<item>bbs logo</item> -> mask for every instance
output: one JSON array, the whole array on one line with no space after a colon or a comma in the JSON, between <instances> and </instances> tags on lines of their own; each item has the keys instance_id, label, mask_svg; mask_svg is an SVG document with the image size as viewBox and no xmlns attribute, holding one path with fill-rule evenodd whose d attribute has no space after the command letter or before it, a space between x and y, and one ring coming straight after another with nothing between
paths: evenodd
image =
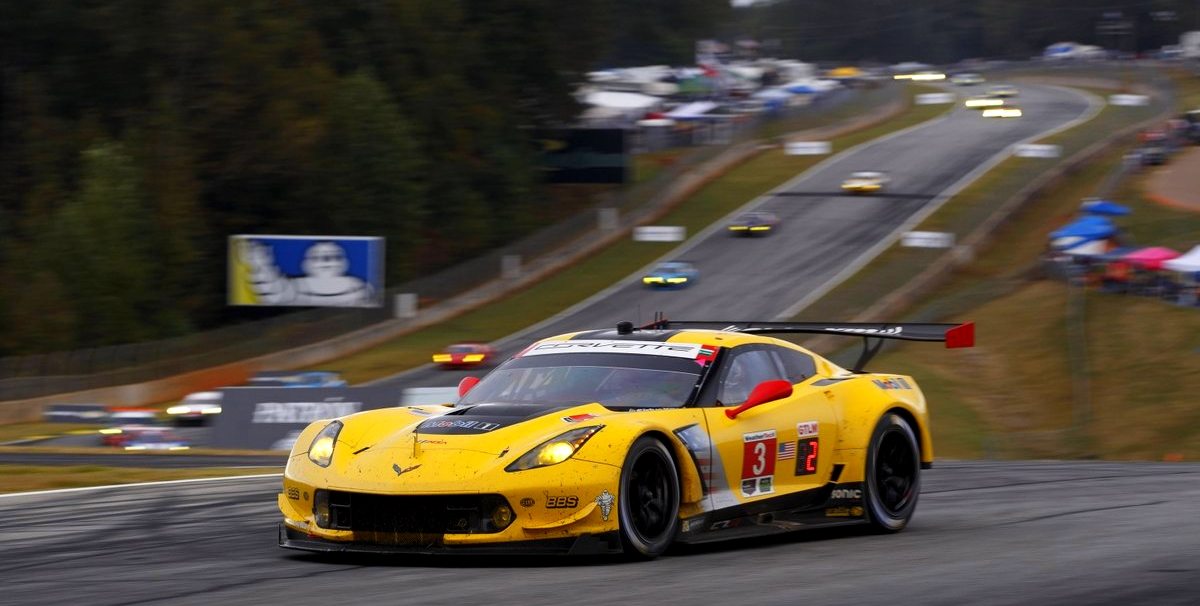
<instances>
[{"instance_id":1,"label":"bbs logo","mask_svg":"<svg viewBox=\"0 0 1200 606\"><path fill-rule=\"evenodd\" d=\"M862 493L860 489L836 489L832 491L831 498L834 499L862 499Z\"/></svg>"},{"instance_id":2,"label":"bbs logo","mask_svg":"<svg viewBox=\"0 0 1200 606\"><path fill-rule=\"evenodd\" d=\"M546 508L552 509L557 508L574 508L578 506L578 496L548 496L546 500Z\"/></svg>"}]
</instances>

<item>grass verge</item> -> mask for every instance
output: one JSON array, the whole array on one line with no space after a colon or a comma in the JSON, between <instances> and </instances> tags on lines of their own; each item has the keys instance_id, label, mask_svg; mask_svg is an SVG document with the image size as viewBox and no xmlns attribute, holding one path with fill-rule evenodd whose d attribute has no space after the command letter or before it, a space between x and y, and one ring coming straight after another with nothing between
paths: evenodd
<instances>
[{"instance_id":1,"label":"grass verge","mask_svg":"<svg viewBox=\"0 0 1200 606\"><path fill-rule=\"evenodd\" d=\"M1200 391L1200 314L1156 299L1089 291L1084 294L1087 371L1073 375L1068 349L1066 315L1068 294L1063 283L1038 279L1029 271L1036 263L1049 233L1076 213L1080 198L1091 195L1134 143L1111 149L1055 185L1001 228L987 250L919 303L902 319L976 321L978 333L976 349L964 351L902 345L887 349L872 366L917 375L933 410L933 430L939 456L1019 458L1094 457L1108 459L1194 460L1200 457L1200 408L1194 395ZM1135 242L1188 248L1200 231L1200 217L1151 204L1141 195L1144 174L1121 183L1113 198L1133 208L1133 215L1116 220ZM1200 88L1188 80L1180 85L1180 104L1200 102ZM1084 130L1105 134L1121 126L1101 115ZM1055 137L1066 141L1081 134L1070 131Z\"/></svg>"}]
</instances>

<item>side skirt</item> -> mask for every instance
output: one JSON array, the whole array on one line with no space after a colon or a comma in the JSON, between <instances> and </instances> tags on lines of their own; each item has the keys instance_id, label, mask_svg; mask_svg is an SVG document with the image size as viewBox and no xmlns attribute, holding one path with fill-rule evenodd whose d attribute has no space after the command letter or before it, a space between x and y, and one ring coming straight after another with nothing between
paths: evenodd
<instances>
[{"instance_id":1,"label":"side skirt","mask_svg":"<svg viewBox=\"0 0 1200 606\"><path fill-rule=\"evenodd\" d=\"M862 482L840 484L832 482L818 488L717 510L682 520L678 541L682 543L697 543L765 535L808 529L865 523L866 516L862 501Z\"/></svg>"}]
</instances>

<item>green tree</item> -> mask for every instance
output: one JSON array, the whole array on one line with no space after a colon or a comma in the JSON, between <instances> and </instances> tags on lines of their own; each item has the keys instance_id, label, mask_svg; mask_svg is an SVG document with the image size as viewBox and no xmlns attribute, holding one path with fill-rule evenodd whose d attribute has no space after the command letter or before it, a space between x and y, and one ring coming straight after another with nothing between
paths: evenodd
<instances>
[{"instance_id":1,"label":"green tree","mask_svg":"<svg viewBox=\"0 0 1200 606\"><path fill-rule=\"evenodd\" d=\"M76 302L77 315L88 319L76 324L76 339L81 345L99 345L135 341L153 334L146 321L158 296L152 278L155 253L148 238L152 231L140 170L122 144L103 141L84 152L81 191L58 211L52 234L46 240L55 271L65 286L70 299Z\"/></svg>"},{"instance_id":2,"label":"green tree","mask_svg":"<svg viewBox=\"0 0 1200 606\"><path fill-rule=\"evenodd\" d=\"M416 269L414 252L424 245L422 225L427 215L426 167L413 136L413 130L380 82L367 72L358 72L343 79L330 105L328 135L320 151L323 158L319 194L309 201L308 213L326 218L329 231L339 234L383 236L387 238L387 269L389 283L412 277Z\"/></svg>"}]
</instances>

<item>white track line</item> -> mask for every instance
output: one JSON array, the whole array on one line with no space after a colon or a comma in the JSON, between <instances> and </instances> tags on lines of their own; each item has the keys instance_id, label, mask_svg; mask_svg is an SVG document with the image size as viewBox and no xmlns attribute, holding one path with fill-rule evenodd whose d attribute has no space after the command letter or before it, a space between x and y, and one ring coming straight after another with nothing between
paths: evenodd
<instances>
[{"instance_id":1,"label":"white track line","mask_svg":"<svg viewBox=\"0 0 1200 606\"><path fill-rule=\"evenodd\" d=\"M263 474L230 476L147 482L132 483L59 489L23 492L0 494L0 499L12 497L63 494L110 489L167 485L204 482L270 478L275 477L282 477L281 472L273 474Z\"/></svg>"}]
</instances>

